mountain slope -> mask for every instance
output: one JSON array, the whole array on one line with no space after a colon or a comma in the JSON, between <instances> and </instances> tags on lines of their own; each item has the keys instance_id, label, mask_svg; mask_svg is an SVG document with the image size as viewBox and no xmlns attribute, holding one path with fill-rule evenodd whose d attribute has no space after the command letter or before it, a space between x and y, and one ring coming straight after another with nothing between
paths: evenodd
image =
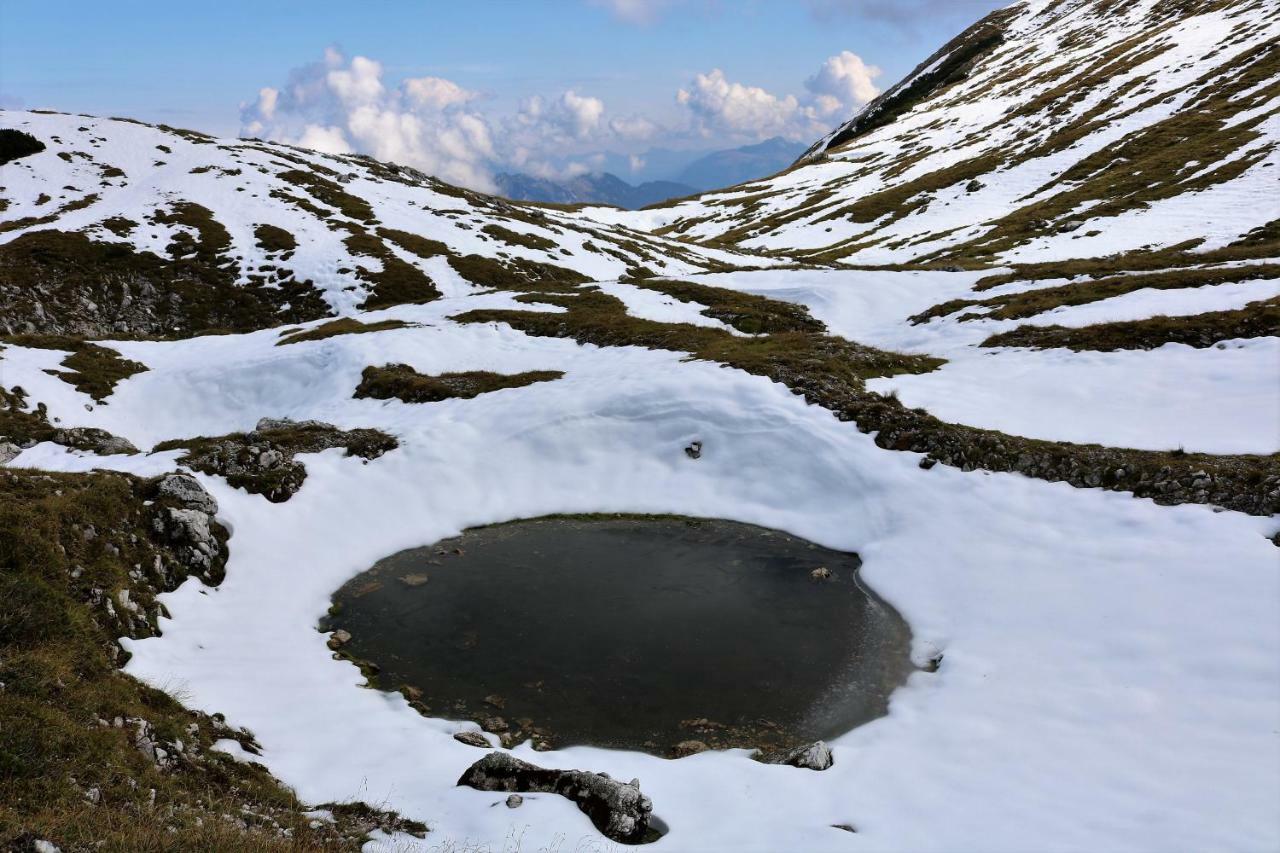
<instances>
[{"instance_id":1,"label":"mountain slope","mask_svg":"<svg viewBox=\"0 0 1280 853\"><path fill-rule=\"evenodd\" d=\"M716 151L701 157L681 170L675 180L703 190L714 190L770 175L787 167L802 152L802 146L779 137L774 137L758 143L737 148Z\"/></svg>"},{"instance_id":2,"label":"mountain slope","mask_svg":"<svg viewBox=\"0 0 1280 853\"><path fill-rule=\"evenodd\" d=\"M0 211L0 329L8 332L186 334L202 328L253 329L404 303L419 303L484 288L545 288L654 270L677 274L717 268L734 256L569 218L555 211L523 206L452 187L414 171L362 157L329 155L252 140L220 140L200 134L116 119L6 111L0 117L7 130L32 136L45 147L5 165L3 207Z\"/></svg>"},{"instance_id":3,"label":"mountain slope","mask_svg":"<svg viewBox=\"0 0 1280 853\"><path fill-rule=\"evenodd\" d=\"M798 167L776 177L632 216L601 213L600 219L707 243L728 244L850 264L1040 262L1178 247L1205 252L1253 241L1239 256L1275 254L1280 130L1280 5L1274 0L1190 0L1183 2L1076 0L1031 0L994 13L955 39L903 81L812 148Z\"/></svg>"},{"instance_id":4,"label":"mountain slope","mask_svg":"<svg viewBox=\"0 0 1280 853\"><path fill-rule=\"evenodd\" d=\"M502 196L515 200L569 204L595 203L611 205L626 209L636 209L675 197L693 195L696 187L672 181L649 181L636 185L629 184L610 172L584 175L564 180L543 179L524 174L504 173L497 175L495 179Z\"/></svg>"}]
</instances>

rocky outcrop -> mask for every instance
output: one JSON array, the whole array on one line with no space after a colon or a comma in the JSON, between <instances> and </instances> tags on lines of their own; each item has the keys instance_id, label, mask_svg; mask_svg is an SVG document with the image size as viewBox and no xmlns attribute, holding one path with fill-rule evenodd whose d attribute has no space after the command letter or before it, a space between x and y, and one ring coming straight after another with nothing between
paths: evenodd
<instances>
[{"instance_id":1,"label":"rocky outcrop","mask_svg":"<svg viewBox=\"0 0 1280 853\"><path fill-rule=\"evenodd\" d=\"M221 569L226 559L225 545L228 537L226 531L214 520L218 507L216 500L190 474L172 473L155 480L153 487L155 496L151 509L151 524L153 532L166 543L189 573L196 574L208 582L215 582L221 578Z\"/></svg>"},{"instance_id":2,"label":"rocky outcrop","mask_svg":"<svg viewBox=\"0 0 1280 853\"><path fill-rule=\"evenodd\" d=\"M224 477L231 485L265 497L272 502L285 502L300 489L306 477L305 466L293 458L298 453L313 453L336 447L344 448L348 456L374 459L399 445L394 437L374 429L341 430L331 424L312 420L302 421L262 418L252 432L164 442L155 446L154 451L181 449L188 451L179 459L182 463L201 472Z\"/></svg>"},{"instance_id":3,"label":"rocky outcrop","mask_svg":"<svg viewBox=\"0 0 1280 853\"><path fill-rule=\"evenodd\" d=\"M572 800L603 834L615 841L634 844L650 839L652 804L649 798L641 793L638 779L625 784L612 779L605 774L579 770L559 770L542 768L517 759L506 753L492 752L473 764L459 779L458 784L486 791L517 793L537 792L558 794Z\"/></svg>"}]
</instances>

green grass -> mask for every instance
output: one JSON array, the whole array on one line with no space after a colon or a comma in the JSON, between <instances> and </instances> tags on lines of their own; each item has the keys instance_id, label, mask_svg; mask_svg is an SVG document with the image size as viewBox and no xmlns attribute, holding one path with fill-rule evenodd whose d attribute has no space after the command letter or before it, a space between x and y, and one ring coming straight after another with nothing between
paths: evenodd
<instances>
[{"instance_id":1,"label":"green grass","mask_svg":"<svg viewBox=\"0 0 1280 853\"><path fill-rule=\"evenodd\" d=\"M354 393L355 398L398 399L407 403L427 403L456 398L469 399L485 393L559 379L564 375L562 371L530 371L513 374L501 374L485 371L452 372L435 375L422 374L405 364L390 364L379 367L371 366L364 368L361 381Z\"/></svg>"}]
</instances>

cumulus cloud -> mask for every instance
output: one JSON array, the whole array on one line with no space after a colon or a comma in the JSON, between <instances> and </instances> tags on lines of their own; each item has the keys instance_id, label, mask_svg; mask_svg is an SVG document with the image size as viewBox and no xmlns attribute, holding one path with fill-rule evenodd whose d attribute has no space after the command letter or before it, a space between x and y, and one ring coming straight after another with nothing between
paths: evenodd
<instances>
[{"instance_id":1,"label":"cumulus cloud","mask_svg":"<svg viewBox=\"0 0 1280 853\"><path fill-rule=\"evenodd\" d=\"M793 96L778 97L761 88L729 81L721 69L714 69L708 73L696 75L688 89L682 88L677 91L677 102L689 109L694 120L706 135L716 132L735 134L751 133L769 135L788 131L800 109L799 101Z\"/></svg>"},{"instance_id":2,"label":"cumulus cloud","mask_svg":"<svg viewBox=\"0 0 1280 853\"><path fill-rule=\"evenodd\" d=\"M862 105L872 100L879 94L879 90L873 81L882 74L881 68L867 64L857 55L847 50L827 59L815 74L807 79L804 85L814 98L814 105L821 115L828 115Z\"/></svg>"},{"instance_id":3,"label":"cumulus cloud","mask_svg":"<svg viewBox=\"0 0 1280 853\"><path fill-rule=\"evenodd\" d=\"M701 135L761 136L780 135L796 139L805 139L827 131L833 120L841 120L878 95L879 91L873 80L882 73L880 68L867 64L853 52L844 51L827 59L804 84L806 91L802 96L773 94L763 88L730 81L720 69L697 75L688 87L677 91L677 102L688 109L694 126Z\"/></svg>"},{"instance_id":4,"label":"cumulus cloud","mask_svg":"<svg viewBox=\"0 0 1280 853\"><path fill-rule=\"evenodd\" d=\"M436 77L409 78L389 86L382 63L362 55L349 58L331 47L321 60L293 71L284 87L262 87L256 100L241 107L241 134L296 144L330 153L360 153L418 168L447 181L481 189L493 189L491 164L495 156L492 128L486 118L468 107L479 95L447 79Z\"/></svg>"}]
</instances>

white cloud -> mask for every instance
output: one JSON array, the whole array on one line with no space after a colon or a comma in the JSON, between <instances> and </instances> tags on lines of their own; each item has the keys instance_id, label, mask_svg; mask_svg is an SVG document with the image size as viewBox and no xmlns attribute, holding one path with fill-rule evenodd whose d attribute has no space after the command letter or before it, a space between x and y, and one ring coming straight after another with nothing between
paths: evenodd
<instances>
[{"instance_id":1,"label":"white cloud","mask_svg":"<svg viewBox=\"0 0 1280 853\"><path fill-rule=\"evenodd\" d=\"M467 103L479 97L478 93L470 91L447 79L435 77L408 78L401 84L409 99L418 107L442 109Z\"/></svg>"},{"instance_id":2,"label":"white cloud","mask_svg":"<svg viewBox=\"0 0 1280 853\"><path fill-rule=\"evenodd\" d=\"M868 65L857 55L847 50L827 59L815 74L805 81L805 87L814 97L814 106L822 115L829 115L841 109L850 110L869 102L879 94L879 90L873 81L882 74L881 69L873 65Z\"/></svg>"},{"instance_id":3,"label":"white cloud","mask_svg":"<svg viewBox=\"0 0 1280 853\"><path fill-rule=\"evenodd\" d=\"M676 101L688 109L694 130L704 136L716 134L759 138L775 135L801 140L815 137L828 131L832 123L845 119L859 107L878 95L879 91L873 81L882 73L880 68L867 64L853 52L844 51L824 61L816 73L804 82L806 91L802 96L774 94L762 88L730 81L720 69L696 75L689 87L678 90Z\"/></svg>"},{"instance_id":4,"label":"white cloud","mask_svg":"<svg viewBox=\"0 0 1280 853\"><path fill-rule=\"evenodd\" d=\"M410 78L390 88L384 80L384 68L378 61L358 55L349 59L330 47L321 61L294 70L284 88L261 88L255 102L242 106L242 134L289 142L329 153L359 152L417 168L446 180L481 189L493 189L490 165L495 155L491 130L485 118L466 107L478 95L446 79L434 77Z\"/></svg>"},{"instance_id":5,"label":"white cloud","mask_svg":"<svg viewBox=\"0 0 1280 853\"><path fill-rule=\"evenodd\" d=\"M729 81L720 69L713 69L710 73L696 75L689 89L678 89L677 102L689 109L696 124L704 133L721 132L766 136L789 131L801 107L794 96L778 97L761 88Z\"/></svg>"},{"instance_id":6,"label":"white cloud","mask_svg":"<svg viewBox=\"0 0 1280 853\"><path fill-rule=\"evenodd\" d=\"M608 8L620 21L631 24L647 25L657 20L667 8L680 1L678 0L590 0L592 5Z\"/></svg>"}]
</instances>

